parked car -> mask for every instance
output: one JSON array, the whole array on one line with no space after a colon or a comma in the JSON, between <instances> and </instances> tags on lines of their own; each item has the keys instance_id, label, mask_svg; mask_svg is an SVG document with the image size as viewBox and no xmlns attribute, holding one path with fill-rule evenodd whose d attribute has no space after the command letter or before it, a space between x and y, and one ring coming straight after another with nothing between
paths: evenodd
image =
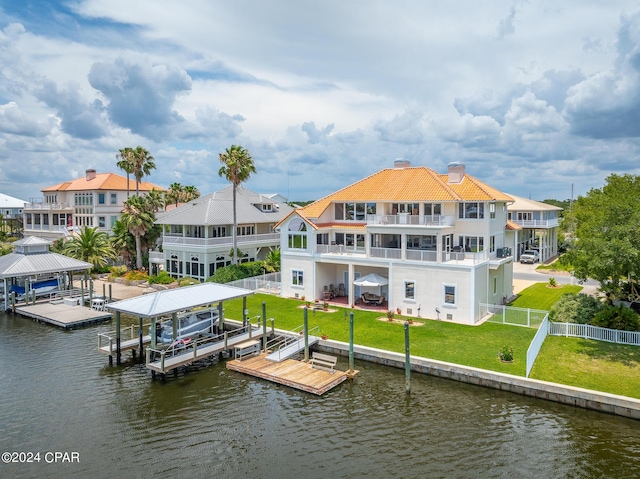
<instances>
[{"instance_id":1,"label":"parked car","mask_svg":"<svg viewBox=\"0 0 640 479\"><path fill-rule=\"evenodd\" d=\"M532 250L526 250L521 254L520 258L520 262L523 263L528 263L532 264L538 262L539 262L540 259L538 251Z\"/></svg>"}]
</instances>

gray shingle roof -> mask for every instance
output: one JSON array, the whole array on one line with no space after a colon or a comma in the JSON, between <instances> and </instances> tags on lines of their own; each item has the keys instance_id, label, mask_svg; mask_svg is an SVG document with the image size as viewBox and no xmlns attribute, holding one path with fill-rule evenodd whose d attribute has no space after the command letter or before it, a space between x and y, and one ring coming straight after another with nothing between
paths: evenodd
<instances>
[{"instance_id":1,"label":"gray shingle roof","mask_svg":"<svg viewBox=\"0 0 640 479\"><path fill-rule=\"evenodd\" d=\"M196 307L220 302L253 294L251 290L213 283L205 283L196 285L162 291L107 304L107 309L135 315L148 318L171 314L171 313L190 309Z\"/></svg>"},{"instance_id":2,"label":"gray shingle roof","mask_svg":"<svg viewBox=\"0 0 640 479\"><path fill-rule=\"evenodd\" d=\"M156 224L177 225L226 225L233 224L233 188L230 186L221 190L199 198L167 212L157 214ZM256 193L245 188L238 188L237 193L237 218L238 224L270 223L276 223L289 214L293 209L286 204L278 203L266 196ZM277 204L277 210L270 212L264 212L255 206L257 204L271 204L275 210Z\"/></svg>"}]
</instances>

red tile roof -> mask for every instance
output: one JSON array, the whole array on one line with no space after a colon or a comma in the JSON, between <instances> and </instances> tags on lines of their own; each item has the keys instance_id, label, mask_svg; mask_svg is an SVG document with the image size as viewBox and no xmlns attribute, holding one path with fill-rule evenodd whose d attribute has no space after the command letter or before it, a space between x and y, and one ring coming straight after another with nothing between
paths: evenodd
<instances>
[{"instance_id":1,"label":"red tile roof","mask_svg":"<svg viewBox=\"0 0 640 479\"><path fill-rule=\"evenodd\" d=\"M87 181L86 176L73 180L64 182L41 189L42 192L63 191L77 191L98 190L127 191L127 178L113 173L98 173L91 179ZM160 190L165 189L149 182L141 182L138 188L142 191L149 191L153 189ZM135 178L129 180L129 190L134 192L136 188Z\"/></svg>"}]
</instances>

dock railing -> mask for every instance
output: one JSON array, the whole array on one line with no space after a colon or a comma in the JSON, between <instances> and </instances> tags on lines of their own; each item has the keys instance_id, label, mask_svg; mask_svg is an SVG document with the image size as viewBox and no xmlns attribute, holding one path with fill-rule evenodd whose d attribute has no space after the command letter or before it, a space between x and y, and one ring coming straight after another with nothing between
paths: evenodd
<instances>
[{"instance_id":1,"label":"dock railing","mask_svg":"<svg viewBox=\"0 0 640 479\"><path fill-rule=\"evenodd\" d=\"M224 351L229 349L228 342L231 338L248 332L251 338L252 333L259 330L260 324L253 324L249 321L247 325L239 328L214 335L207 335L197 339L188 341L184 340L177 340L167 346L162 346L154 348L148 347L146 350L146 363L147 365L155 361L160 360L160 370L165 372L165 360L171 357L188 353L192 354L193 361L198 360L198 350L205 346L216 343L224 343ZM152 360L152 354L157 359Z\"/></svg>"},{"instance_id":2,"label":"dock railing","mask_svg":"<svg viewBox=\"0 0 640 479\"><path fill-rule=\"evenodd\" d=\"M289 346L296 344L299 346L304 340L303 324L293 329L290 334L285 334L282 336L277 337L267 342L265 349L267 351L271 351L274 353L278 352L278 358L280 361L280 352ZM318 335L320 328L318 325L308 330L308 336L313 336Z\"/></svg>"},{"instance_id":3,"label":"dock railing","mask_svg":"<svg viewBox=\"0 0 640 479\"><path fill-rule=\"evenodd\" d=\"M117 331L111 331L103 333L98 333L98 349L100 350L108 344L109 356L116 352L115 348ZM135 339L139 339L140 330L138 325L131 324L131 326L123 329L121 329L121 342L128 341ZM142 328L142 334L144 337L144 331L150 327L151 322L143 323Z\"/></svg>"}]
</instances>

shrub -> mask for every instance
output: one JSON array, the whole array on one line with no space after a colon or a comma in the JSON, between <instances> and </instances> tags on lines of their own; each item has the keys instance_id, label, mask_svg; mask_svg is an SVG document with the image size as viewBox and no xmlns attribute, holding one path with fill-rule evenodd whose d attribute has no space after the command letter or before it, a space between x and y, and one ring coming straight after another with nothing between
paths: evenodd
<instances>
[{"instance_id":1,"label":"shrub","mask_svg":"<svg viewBox=\"0 0 640 479\"><path fill-rule=\"evenodd\" d=\"M188 277L184 277L178 280L178 284L180 287L193 285L195 284L199 284L200 282L199 280L194 278Z\"/></svg>"},{"instance_id":2,"label":"shrub","mask_svg":"<svg viewBox=\"0 0 640 479\"><path fill-rule=\"evenodd\" d=\"M593 318L603 307L602 303L597 299L591 296L582 293L578 294L573 293L569 293L562 296L552 307L549 316L550 321L575 323L580 324L588 324Z\"/></svg>"},{"instance_id":3,"label":"shrub","mask_svg":"<svg viewBox=\"0 0 640 479\"><path fill-rule=\"evenodd\" d=\"M394 318L395 312L392 310L390 310L386 312L386 315L389 320L392 320Z\"/></svg>"},{"instance_id":4,"label":"shrub","mask_svg":"<svg viewBox=\"0 0 640 479\"><path fill-rule=\"evenodd\" d=\"M150 284L169 284L175 281L175 279L170 276L166 271L160 271L159 274L154 276L150 276L148 280Z\"/></svg>"},{"instance_id":5,"label":"shrub","mask_svg":"<svg viewBox=\"0 0 640 479\"><path fill-rule=\"evenodd\" d=\"M227 283L241 279L261 275L265 272L261 262L249 262L236 265L230 265L216 270L213 276L209 277L207 281L219 283Z\"/></svg>"},{"instance_id":6,"label":"shrub","mask_svg":"<svg viewBox=\"0 0 640 479\"><path fill-rule=\"evenodd\" d=\"M501 348L499 352L499 356L500 360L505 361L513 361L514 359L513 352L514 354L513 347L509 346L504 346L506 347Z\"/></svg>"},{"instance_id":7,"label":"shrub","mask_svg":"<svg viewBox=\"0 0 640 479\"><path fill-rule=\"evenodd\" d=\"M608 306L596 314L590 323L591 325L606 328L630 331L640 331L640 316L633 310L622 305L618 306Z\"/></svg>"},{"instance_id":8,"label":"shrub","mask_svg":"<svg viewBox=\"0 0 640 479\"><path fill-rule=\"evenodd\" d=\"M109 280L117 277L122 277L126 274L127 270L126 266L115 266L111 268L109 276Z\"/></svg>"},{"instance_id":9,"label":"shrub","mask_svg":"<svg viewBox=\"0 0 640 479\"><path fill-rule=\"evenodd\" d=\"M130 281L135 281L146 280L150 279L146 271L136 270L131 270L124 275L124 278Z\"/></svg>"},{"instance_id":10,"label":"shrub","mask_svg":"<svg viewBox=\"0 0 640 479\"><path fill-rule=\"evenodd\" d=\"M549 280L549 286L551 287L555 287L557 286L557 282L554 277L550 277Z\"/></svg>"}]
</instances>

